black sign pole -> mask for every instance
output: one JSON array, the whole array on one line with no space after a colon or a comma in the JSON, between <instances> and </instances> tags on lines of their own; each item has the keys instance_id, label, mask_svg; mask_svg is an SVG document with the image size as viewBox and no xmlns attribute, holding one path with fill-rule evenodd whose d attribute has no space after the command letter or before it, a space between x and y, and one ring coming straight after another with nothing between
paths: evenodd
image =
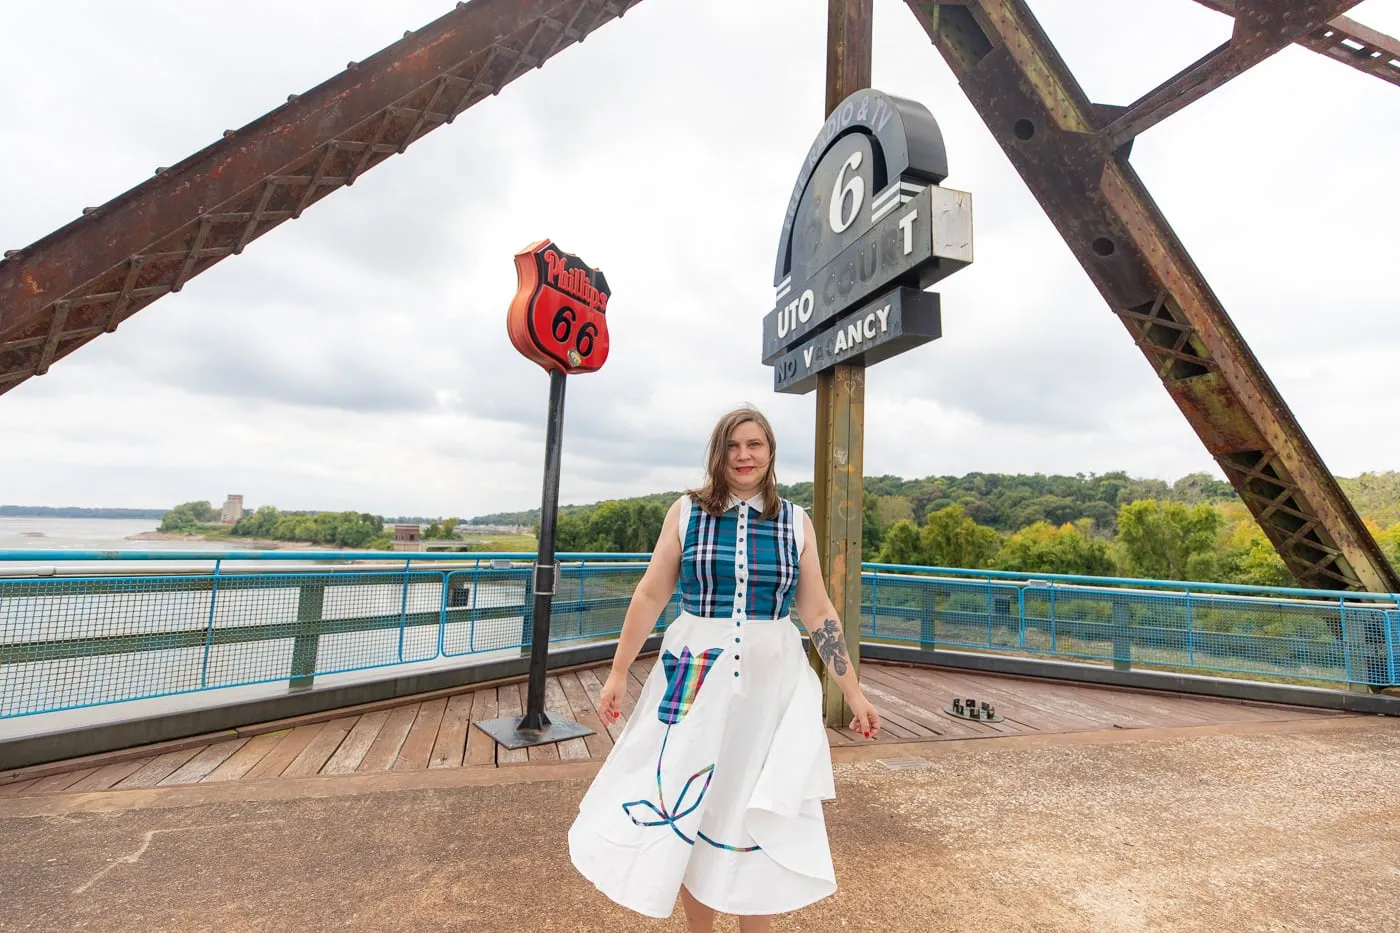
<instances>
[{"instance_id":1,"label":"black sign pole","mask_svg":"<svg viewBox=\"0 0 1400 933\"><path fill-rule=\"evenodd\" d=\"M566 382L569 373L596 372L607 359L609 344L605 308L611 292L604 274L544 238L516 253L517 291L507 314L507 333L518 352L549 371L550 381L539 538L531 579L533 599L525 712L472 723L509 750L553 743L593 734L593 730L556 711L552 717L545 712L552 602L562 575L555 552Z\"/></svg>"},{"instance_id":2,"label":"black sign pole","mask_svg":"<svg viewBox=\"0 0 1400 933\"><path fill-rule=\"evenodd\" d=\"M537 559L534 571L534 613L526 711L518 728L543 731L551 724L544 710L544 702L551 606L559 576L555 553L555 532L561 469L561 454L566 384L567 376L560 369L550 371L550 380L541 517Z\"/></svg>"}]
</instances>

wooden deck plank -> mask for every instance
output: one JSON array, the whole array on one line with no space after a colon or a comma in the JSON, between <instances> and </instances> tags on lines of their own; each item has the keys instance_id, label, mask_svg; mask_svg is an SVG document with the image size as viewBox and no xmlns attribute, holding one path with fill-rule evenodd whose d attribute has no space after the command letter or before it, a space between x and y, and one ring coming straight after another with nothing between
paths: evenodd
<instances>
[{"instance_id":1,"label":"wooden deck plank","mask_svg":"<svg viewBox=\"0 0 1400 933\"><path fill-rule=\"evenodd\" d=\"M1167 694L1156 694L1109 687L1094 688L1092 694L1106 705L1138 716L1156 725L1198 725L1213 721L1210 717L1195 713L1177 703L1178 696Z\"/></svg>"},{"instance_id":2,"label":"wooden deck plank","mask_svg":"<svg viewBox=\"0 0 1400 933\"><path fill-rule=\"evenodd\" d=\"M464 766L471 767L495 766L496 745L493 738L474 725L469 725L464 758ZM497 717L496 688L486 688L474 691L471 718L472 722L486 721Z\"/></svg>"},{"instance_id":3,"label":"wooden deck plank","mask_svg":"<svg viewBox=\"0 0 1400 933\"><path fill-rule=\"evenodd\" d=\"M892 676L889 669L862 666L862 678L868 681L872 690L881 692L888 702L898 706L908 715L922 717L925 722L941 736L947 738L963 738L990 737L1002 734L1008 734L1010 730L998 728L997 724L975 722L957 719L941 712L946 701L938 694L929 689ZM1018 727L1015 731L1027 731Z\"/></svg>"},{"instance_id":4,"label":"wooden deck plank","mask_svg":"<svg viewBox=\"0 0 1400 933\"><path fill-rule=\"evenodd\" d=\"M44 778L35 777L27 780L12 782L4 785L0 785L0 797L8 797L19 796L27 793L28 789Z\"/></svg>"},{"instance_id":5,"label":"wooden deck plank","mask_svg":"<svg viewBox=\"0 0 1400 933\"><path fill-rule=\"evenodd\" d=\"M133 774L113 785L114 789L142 788L155 786L202 751L206 745L187 749L176 750L157 756Z\"/></svg>"},{"instance_id":6,"label":"wooden deck plank","mask_svg":"<svg viewBox=\"0 0 1400 933\"><path fill-rule=\"evenodd\" d=\"M324 724L321 730L283 772L284 778L317 775L342 743L360 717L348 716Z\"/></svg>"},{"instance_id":7,"label":"wooden deck plank","mask_svg":"<svg viewBox=\"0 0 1400 933\"><path fill-rule=\"evenodd\" d=\"M940 671L940 680L965 696L992 702L1007 719L1034 724L1039 731L1053 732L1086 731L1118 727L1160 724L1110 706L1093 702L1093 688L984 675L969 676L965 672L949 673Z\"/></svg>"},{"instance_id":8,"label":"wooden deck plank","mask_svg":"<svg viewBox=\"0 0 1400 933\"><path fill-rule=\"evenodd\" d=\"M563 689L560 676L554 675L547 679L545 687L545 703L547 712L578 721L572 710L571 705ZM590 750L583 736L560 742L556 744L560 758L566 760L587 760L590 756ZM593 728L581 722L586 728Z\"/></svg>"},{"instance_id":9,"label":"wooden deck plank","mask_svg":"<svg viewBox=\"0 0 1400 933\"><path fill-rule=\"evenodd\" d=\"M452 768L461 767L464 760L466 737L473 701L473 693L461 693L449 699L433 747L428 765L429 769Z\"/></svg>"},{"instance_id":10,"label":"wooden deck plank","mask_svg":"<svg viewBox=\"0 0 1400 933\"><path fill-rule=\"evenodd\" d=\"M941 736L947 731L937 712L914 702L901 695L898 686L887 682L884 678L873 676L867 668L863 666L861 676L862 688L883 716L887 717L892 714L896 714L911 722L918 724L929 737Z\"/></svg>"},{"instance_id":11,"label":"wooden deck plank","mask_svg":"<svg viewBox=\"0 0 1400 933\"><path fill-rule=\"evenodd\" d=\"M247 742L231 756L216 768L204 779L203 783L214 783L241 779L254 767L284 738L290 733L291 729L272 732L260 733L249 738Z\"/></svg>"},{"instance_id":12,"label":"wooden deck plank","mask_svg":"<svg viewBox=\"0 0 1400 933\"><path fill-rule=\"evenodd\" d=\"M39 779L33 786L28 789L27 794L37 794L56 793L66 791L75 784L95 773L98 769L97 766L60 773Z\"/></svg>"},{"instance_id":13,"label":"wooden deck plank","mask_svg":"<svg viewBox=\"0 0 1400 933\"><path fill-rule=\"evenodd\" d=\"M901 694L916 703L940 710L955 697L975 696L975 690L986 685L979 681L965 682L955 675L939 670L935 679L926 676L929 672L900 667L891 667L879 673L891 684L897 685ZM989 733L1006 734L1046 731L1066 731L1070 724L1064 723L1036 708L1029 708L1018 702L1013 710L998 709L1005 719L998 723L979 723L974 721L958 720L985 730ZM998 707L1004 707L1004 703L998 703Z\"/></svg>"},{"instance_id":14,"label":"wooden deck plank","mask_svg":"<svg viewBox=\"0 0 1400 933\"><path fill-rule=\"evenodd\" d=\"M830 743L837 745L846 745L853 744L853 738L847 734L847 730L838 730L827 726L826 731Z\"/></svg>"},{"instance_id":15,"label":"wooden deck plank","mask_svg":"<svg viewBox=\"0 0 1400 933\"><path fill-rule=\"evenodd\" d=\"M247 738L239 738L208 746L201 752L170 775L160 781L160 785L186 784L199 782L226 760L247 742Z\"/></svg>"},{"instance_id":16,"label":"wooden deck plank","mask_svg":"<svg viewBox=\"0 0 1400 933\"><path fill-rule=\"evenodd\" d=\"M1082 687L1020 680L1002 682L999 687L1015 694L1030 697L1053 697L1057 707L1104 724L1100 728L1141 728L1162 725L1187 725L1191 723L1176 720L1168 703L1156 714L1140 708L1135 710L1131 704L1118 702L1114 694L1094 687Z\"/></svg>"},{"instance_id":17,"label":"wooden deck plank","mask_svg":"<svg viewBox=\"0 0 1400 933\"><path fill-rule=\"evenodd\" d=\"M1036 690L1034 684L1011 683L1001 678L940 672L937 683L952 691L952 695L975 698L978 702L988 701L997 707L997 712L1011 722L1019 722L1043 732L1064 732L1111 728L1115 717L1103 709L1076 703L1073 698L1073 688L1062 690ZM929 682L914 672L902 672L912 680Z\"/></svg>"},{"instance_id":18,"label":"wooden deck plank","mask_svg":"<svg viewBox=\"0 0 1400 933\"><path fill-rule=\"evenodd\" d=\"M349 733L323 767L320 773L327 774L339 774L352 773L359 767L390 715L390 710L381 710L360 715Z\"/></svg>"},{"instance_id":19,"label":"wooden deck plank","mask_svg":"<svg viewBox=\"0 0 1400 933\"><path fill-rule=\"evenodd\" d=\"M583 737L590 757L605 758L613 745L612 739L578 677L577 672L570 672L560 676L559 681L569 703L573 719L583 725L593 730L593 734Z\"/></svg>"},{"instance_id":20,"label":"wooden deck plank","mask_svg":"<svg viewBox=\"0 0 1400 933\"><path fill-rule=\"evenodd\" d=\"M89 792L109 789L144 766L151 759L136 759L125 761L115 762L98 768L91 774L67 789L74 792Z\"/></svg>"},{"instance_id":21,"label":"wooden deck plank","mask_svg":"<svg viewBox=\"0 0 1400 933\"><path fill-rule=\"evenodd\" d=\"M256 764L247 771L245 779L251 780L279 776L303 751L323 728L324 723L313 723L294 727Z\"/></svg>"},{"instance_id":22,"label":"wooden deck plank","mask_svg":"<svg viewBox=\"0 0 1400 933\"><path fill-rule=\"evenodd\" d=\"M401 747L392 767L393 771L426 770L441 722L447 706L447 697L423 703L419 708L413 724Z\"/></svg>"},{"instance_id":23,"label":"wooden deck plank","mask_svg":"<svg viewBox=\"0 0 1400 933\"><path fill-rule=\"evenodd\" d=\"M407 736L417 716L418 707L422 704L410 703L391 710L388 717L358 767L358 772L375 771L386 771L391 769Z\"/></svg>"},{"instance_id":24,"label":"wooden deck plank","mask_svg":"<svg viewBox=\"0 0 1400 933\"><path fill-rule=\"evenodd\" d=\"M523 698L520 691L524 684L509 684L500 686L497 690L498 717L521 717L524 712ZM498 746L496 752L497 764L510 764L524 762L529 760L528 748L511 749Z\"/></svg>"},{"instance_id":25,"label":"wooden deck plank","mask_svg":"<svg viewBox=\"0 0 1400 933\"><path fill-rule=\"evenodd\" d=\"M603 683L593 670L584 670L577 672L578 678L588 697L594 709L598 707ZM614 743L625 727L628 718L624 702L624 708L620 711L621 715L610 722L605 722L604 725L610 741L610 745Z\"/></svg>"}]
</instances>

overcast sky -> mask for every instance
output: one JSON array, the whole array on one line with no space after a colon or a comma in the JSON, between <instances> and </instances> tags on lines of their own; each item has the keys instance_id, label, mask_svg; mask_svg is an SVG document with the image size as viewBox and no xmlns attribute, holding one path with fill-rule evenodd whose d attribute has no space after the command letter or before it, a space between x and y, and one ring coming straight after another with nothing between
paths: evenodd
<instances>
[{"instance_id":1,"label":"overcast sky","mask_svg":"<svg viewBox=\"0 0 1400 933\"><path fill-rule=\"evenodd\" d=\"M811 479L815 396L776 395L760 358L761 317L773 306L771 273L782 216L800 162L822 121L826 0L650 0L306 212L0 399L0 503L153 507L241 492L250 505L462 516L538 506L548 377L513 351L504 328L516 249L545 235L608 272L612 353L602 372L569 379L561 501L582 502L678 488L698 481L707 433L718 414L748 401L766 410L779 433L779 480ZM1400 468L1395 386L1400 354L1396 275L1400 88L1294 46L1140 137L1131 161L1329 466L1339 475ZM974 193L976 263L941 283L944 337L868 371L866 473L912 477L973 471L1069 473L1120 470L1167 479L1216 466L1004 156L902 1L875 0L874 87L925 103L939 120L950 154L949 186ZM252 0L216 5L177 0L4 0L6 44L0 76L0 248L21 248L207 144L452 8L449 0ZM1231 20L1186 0L1032 0L1032 7L1093 100L1125 105L1228 37ZM1374 28L1400 35L1400 0L1366 0L1351 15Z\"/></svg>"}]
</instances>

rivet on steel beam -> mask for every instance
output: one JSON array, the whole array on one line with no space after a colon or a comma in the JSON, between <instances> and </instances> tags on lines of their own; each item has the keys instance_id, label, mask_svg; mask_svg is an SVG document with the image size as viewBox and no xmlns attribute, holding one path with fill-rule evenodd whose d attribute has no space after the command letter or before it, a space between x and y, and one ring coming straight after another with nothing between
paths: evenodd
<instances>
[{"instance_id":1,"label":"rivet on steel beam","mask_svg":"<svg viewBox=\"0 0 1400 933\"><path fill-rule=\"evenodd\" d=\"M223 133L223 138L230 138L235 135L235 131L231 129L226 129Z\"/></svg>"},{"instance_id":2,"label":"rivet on steel beam","mask_svg":"<svg viewBox=\"0 0 1400 933\"><path fill-rule=\"evenodd\" d=\"M292 102L296 100L299 95L293 93L288 95L287 102Z\"/></svg>"},{"instance_id":3,"label":"rivet on steel beam","mask_svg":"<svg viewBox=\"0 0 1400 933\"><path fill-rule=\"evenodd\" d=\"M8 250L3 253L5 259L11 259L20 256L22 252L21 250Z\"/></svg>"},{"instance_id":4,"label":"rivet on steel beam","mask_svg":"<svg viewBox=\"0 0 1400 933\"><path fill-rule=\"evenodd\" d=\"M1104 237L1099 237L1092 241L1091 247L1096 254L1101 257L1107 257L1113 255L1116 250L1116 246L1111 239Z\"/></svg>"},{"instance_id":5,"label":"rivet on steel beam","mask_svg":"<svg viewBox=\"0 0 1400 933\"><path fill-rule=\"evenodd\" d=\"M346 66L346 70L353 70L357 68L358 64L356 61L349 61Z\"/></svg>"},{"instance_id":6,"label":"rivet on steel beam","mask_svg":"<svg viewBox=\"0 0 1400 933\"><path fill-rule=\"evenodd\" d=\"M87 215L97 210L97 207L85 207L81 210L83 215Z\"/></svg>"},{"instance_id":7,"label":"rivet on steel beam","mask_svg":"<svg viewBox=\"0 0 1400 933\"><path fill-rule=\"evenodd\" d=\"M1035 124L1029 119L1022 118L1017 120L1013 125L1013 132L1016 137L1025 142L1034 136L1036 129Z\"/></svg>"},{"instance_id":8,"label":"rivet on steel beam","mask_svg":"<svg viewBox=\"0 0 1400 933\"><path fill-rule=\"evenodd\" d=\"M411 36L412 34L412 30L406 30L403 34L403 38L407 38Z\"/></svg>"},{"instance_id":9,"label":"rivet on steel beam","mask_svg":"<svg viewBox=\"0 0 1400 933\"><path fill-rule=\"evenodd\" d=\"M159 166L155 170L154 174L159 175L163 174L168 171L168 167Z\"/></svg>"}]
</instances>

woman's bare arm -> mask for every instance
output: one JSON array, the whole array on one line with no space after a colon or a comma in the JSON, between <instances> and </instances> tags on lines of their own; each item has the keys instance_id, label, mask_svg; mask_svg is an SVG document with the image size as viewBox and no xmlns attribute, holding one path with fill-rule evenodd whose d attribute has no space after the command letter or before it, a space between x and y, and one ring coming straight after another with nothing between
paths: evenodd
<instances>
[{"instance_id":1,"label":"woman's bare arm","mask_svg":"<svg viewBox=\"0 0 1400 933\"><path fill-rule=\"evenodd\" d=\"M669 509L647 569L635 590L628 607L611 670L611 676L624 677L672 596L679 576L681 549L678 532L681 503L678 499Z\"/></svg>"}]
</instances>

